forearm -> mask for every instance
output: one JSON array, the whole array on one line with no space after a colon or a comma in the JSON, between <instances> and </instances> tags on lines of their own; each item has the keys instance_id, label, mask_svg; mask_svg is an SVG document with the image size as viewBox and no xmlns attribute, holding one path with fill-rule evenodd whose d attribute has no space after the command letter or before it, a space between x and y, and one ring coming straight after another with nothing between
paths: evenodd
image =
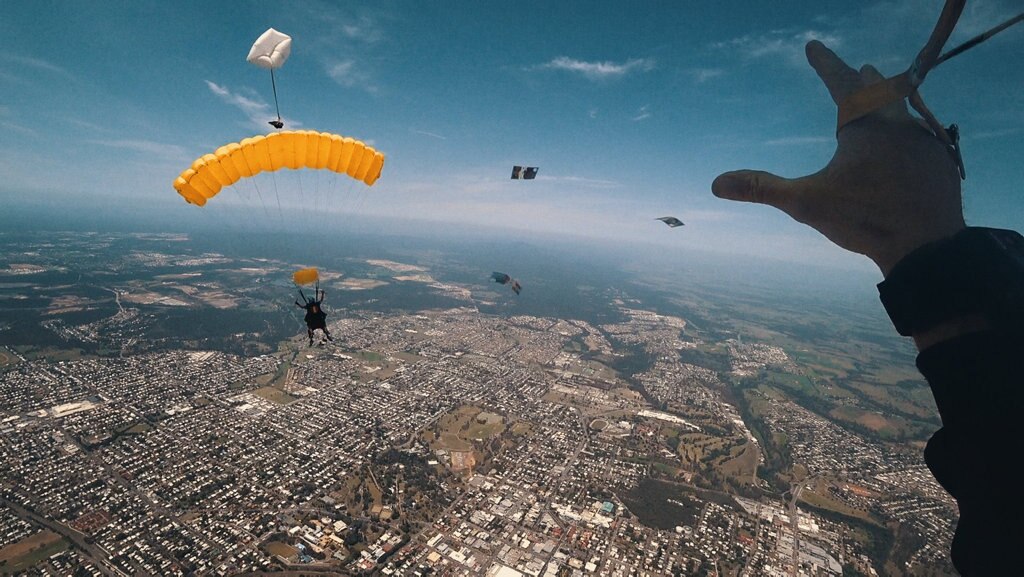
<instances>
[{"instance_id":1,"label":"forearm","mask_svg":"<svg viewBox=\"0 0 1024 577\"><path fill-rule=\"evenodd\" d=\"M1019 420L1024 411L1024 379L1021 375L1020 359L1024 350L1024 337L1017 330L991 329L985 331L971 332L934 344L919 355L917 365L931 386L943 424L928 442L925 460L938 481L957 501L960 515L952 548L952 561L962 575L1011 575L1019 573L1017 548L1024 535L1021 523L1024 511L1019 495Z\"/></svg>"},{"instance_id":2,"label":"forearm","mask_svg":"<svg viewBox=\"0 0 1024 577\"><path fill-rule=\"evenodd\" d=\"M924 458L938 481L957 500L960 515L952 550L953 562L962 575L1015 575L1015 545L1023 536L1019 520L1024 514L1024 507L1018 496L1019 419L1024 413L1024 375L1021 371L1024 341L1024 239L1015 233L988 229L972 229L958 235L929 244L905 256L879 286L882 299L900 334L912 336L920 352L916 363L930 385L943 425L929 441Z\"/></svg>"}]
</instances>

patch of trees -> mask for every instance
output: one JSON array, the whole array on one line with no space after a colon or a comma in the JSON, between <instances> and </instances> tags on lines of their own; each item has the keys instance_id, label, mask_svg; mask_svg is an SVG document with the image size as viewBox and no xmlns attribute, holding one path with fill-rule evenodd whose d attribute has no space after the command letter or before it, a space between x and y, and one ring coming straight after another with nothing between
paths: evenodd
<instances>
[{"instance_id":1,"label":"patch of trees","mask_svg":"<svg viewBox=\"0 0 1024 577\"><path fill-rule=\"evenodd\" d=\"M682 363L690 364L713 370L720 373L729 373L731 370L731 365L727 354L715 354L693 348L679 350L679 358Z\"/></svg>"},{"instance_id":2,"label":"patch of trees","mask_svg":"<svg viewBox=\"0 0 1024 577\"><path fill-rule=\"evenodd\" d=\"M679 525L694 525L701 508L701 503L682 493L676 485L651 479L644 479L639 485L622 496L623 501L644 525L660 529L671 529ZM674 503L667 503L670 498L685 505L680 506Z\"/></svg>"},{"instance_id":3,"label":"patch of trees","mask_svg":"<svg viewBox=\"0 0 1024 577\"><path fill-rule=\"evenodd\" d=\"M755 437L759 440L765 459L757 471L759 477L768 482L771 487L780 492L788 489L788 482L780 476L792 467L792 459L788 447L777 444L770 430L762 420L754 416L746 393L742 393L734 397L742 418Z\"/></svg>"}]
</instances>

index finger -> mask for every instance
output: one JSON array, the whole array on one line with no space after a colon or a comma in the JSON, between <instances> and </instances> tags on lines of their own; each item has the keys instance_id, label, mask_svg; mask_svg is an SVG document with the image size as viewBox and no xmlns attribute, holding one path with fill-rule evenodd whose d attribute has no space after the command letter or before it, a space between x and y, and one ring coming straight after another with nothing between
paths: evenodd
<instances>
[{"instance_id":1,"label":"index finger","mask_svg":"<svg viewBox=\"0 0 1024 577\"><path fill-rule=\"evenodd\" d=\"M808 61L815 70L829 91L834 102L838 105L845 100L851 94L863 87L864 83L860 74L848 65L831 50L818 40L812 40L807 44L805 49Z\"/></svg>"}]
</instances>

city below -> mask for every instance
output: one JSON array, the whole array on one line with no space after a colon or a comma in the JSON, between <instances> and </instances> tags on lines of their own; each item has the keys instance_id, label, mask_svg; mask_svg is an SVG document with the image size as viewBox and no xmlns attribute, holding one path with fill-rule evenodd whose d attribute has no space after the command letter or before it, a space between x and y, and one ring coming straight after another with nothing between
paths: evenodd
<instances>
[{"instance_id":1,"label":"city below","mask_svg":"<svg viewBox=\"0 0 1024 577\"><path fill-rule=\"evenodd\" d=\"M480 575L503 577L706 575L725 576L954 575L947 557L957 509L923 464L922 443L938 423L927 387L913 371L912 354L861 325L853 313L815 319L813 306L784 316L770 305L694 289L660 300L645 291L659 279L625 280L617 286L577 284L559 316L528 300L557 284L523 281L522 296L488 281L489 269L468 273L466 261L397 252L346 256L322 282L333 341L308 344L289 274L298 264L200 249L186 234L69 233L4 235L0 272L0 575ZM600 303L573 315L576 294Z\"/></svg>"}]
</instances>

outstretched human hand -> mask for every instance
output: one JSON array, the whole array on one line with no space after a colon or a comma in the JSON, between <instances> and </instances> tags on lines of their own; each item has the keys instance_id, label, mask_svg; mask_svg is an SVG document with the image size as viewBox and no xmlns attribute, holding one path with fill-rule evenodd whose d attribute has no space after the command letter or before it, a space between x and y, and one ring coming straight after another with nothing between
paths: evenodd
<instances>
[{"instance_id":1,"label":"outstretched human hand","mask_svg":"<svg viewBox=\"0 0 1024 577\"><path fill-rule=\"evenodd\" d=\"M927 129L910 115L904 102L899 101L845 126L838 134L838 145L832 160L819 172L801 178L787 179L762 171L743 170L723 173L712 184L712 192L720 198L771 205L819 231L838 246L868 256L878 265L885 276L904 255L929 242L952 235L964 227L958 169L946 147ZM806 45L807 59L826 86L836 104L863 86L882 80L881 74L869 65L857 72L821 43L813 40Z\"/></svg>"}]
</instances>

